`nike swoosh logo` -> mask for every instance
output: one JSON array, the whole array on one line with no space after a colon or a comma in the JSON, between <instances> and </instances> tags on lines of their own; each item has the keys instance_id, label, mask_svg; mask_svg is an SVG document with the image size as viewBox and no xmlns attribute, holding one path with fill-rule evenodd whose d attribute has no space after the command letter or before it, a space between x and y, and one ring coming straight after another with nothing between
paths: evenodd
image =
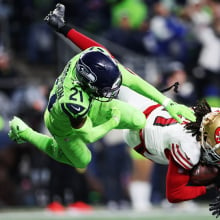
<instances>
[{"instance_id":1,"label":"nike swoosh logo","mask_svg":"<svg viewBox=\"0 0 220 220\"><path fill-rule=\"evenodd\" d=\"M80 107L77 107L73 105L70 106L75 110L79 112L81 109Z\"/></svg>"}]
</instances>

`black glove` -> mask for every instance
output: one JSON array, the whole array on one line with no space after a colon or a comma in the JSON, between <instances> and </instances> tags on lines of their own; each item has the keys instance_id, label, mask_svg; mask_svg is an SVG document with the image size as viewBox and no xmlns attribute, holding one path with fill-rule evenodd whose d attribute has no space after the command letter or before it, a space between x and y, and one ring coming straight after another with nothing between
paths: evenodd
<instances>
[{"instance_id":1,"label":"black glove","mask_svg":"<svg viewBox=\"0 0 220 220\"><path fill-rule=\"evenodd\" d=\"M65 6L62 4L58 3L56 6L56 8L47 15L44 19L47 23L57 31L60 31L61 28L65 26L65 22L64 18L65 14Z\"/></svg>"},{"instance_id":2,"label":"black glove","mask_svg":"<svg viewBox=\"0 0 220 220\"><path fill-rule=\"evenodd\" d=\"M218 195L215 200L216 201L211 202L209 205L209 211L211 211L212 215L216 216L217 219L220 215L220 195Z\"/></svg>"}]
</instances>

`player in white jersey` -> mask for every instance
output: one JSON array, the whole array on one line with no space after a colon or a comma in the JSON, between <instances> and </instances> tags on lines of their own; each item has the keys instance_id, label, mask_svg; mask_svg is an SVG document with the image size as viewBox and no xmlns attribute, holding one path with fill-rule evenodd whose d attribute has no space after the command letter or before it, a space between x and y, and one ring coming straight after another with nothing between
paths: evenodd
<instances>
[{"instance_id":1,"label":"player in white jersey","mask_svg":"<svg viewBox=\"0 0 220 220\"><path fill-rule=\"evenodd\" d=\"M185 121L181 124L177 123L177 121L170 116L168 112L164 110L164 107L153 102L149 100L146 104L146 109L144 110L147 120L145 128L140 131L128 130L125 132L126 141L130 147L133 147L136 151L140 153L144 156L153 161L160 164L168 164L169 162L168 156L169 152L171 153L176 162L180 164L184 169L190 169L198 163L200 156L200 150L201 148L199 142L193 137L191 133L187 132L184 126L189 121Z\"/></svg>"},{"instance_id":2,"label":"player in white jersey","mask_svg":"<svg viewBox=\"0 0 220 220\"><path fill-rule=\"evenodd\" d=\"M144 112L147 121L144 129L138 130L125 130L125 140L128 145L147 158L157 163L164 164L168 164L168 169L166 179L166 197L170 202L174 203L193 199L206 193L210 186L195 186L189 185L190 175L190 170L197 164L202 161L208 164L219 165L220 163L220 109L210 107L206 101L197 104L193 109L197 118L196 122L190 122L184 119L182 124L178 124L176 120L172 118L166 110L160 105L129 90L122 88L118 98L126 101L142 110Z\"/></svg>"}]
</instances>

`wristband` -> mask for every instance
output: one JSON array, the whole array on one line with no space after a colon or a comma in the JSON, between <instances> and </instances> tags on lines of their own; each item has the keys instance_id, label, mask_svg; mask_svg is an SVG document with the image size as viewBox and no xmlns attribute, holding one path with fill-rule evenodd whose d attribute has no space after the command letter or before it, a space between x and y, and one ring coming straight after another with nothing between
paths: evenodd
<instances>
[{"instance_id":1,"label":"wristband","mask_svg":"<svg viewBox=\"0 0 220 220\"><path fill-rule=\"evenodd\" d=\"M58 31L64 35L65 36L67 36L68 33L72 28L70 25L66 24L62 27L58 30Z\"/></svg>"},{"instance_id":2,"label":"wristband","mask_svg":"<svg viewBox=\"0 0 220 220\"><path fill-rule=\"evenodd\" d=\"M171 99L170 98L166 98L162 103L162 104L165 108L171 101Z\"/></svg>"}]
</instances>

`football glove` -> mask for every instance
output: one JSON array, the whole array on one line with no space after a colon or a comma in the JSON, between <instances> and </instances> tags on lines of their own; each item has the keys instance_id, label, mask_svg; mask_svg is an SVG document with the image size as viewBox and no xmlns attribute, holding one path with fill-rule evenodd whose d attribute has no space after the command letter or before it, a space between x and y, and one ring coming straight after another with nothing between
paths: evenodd
<instances>
[{"instance_id":1,"label":"football glove","mask_svg":"<svg viewBox=\"0 0 220 220\"><path fill-rule=\"evenodd\" d=\"M187 106L173 102L171 99L167 98L166 98L163 103L162 105L164 106L171 116L175 119L180 123L182 123L182 118L181 120L180 115L189 120L193 122L197 121L196 120L196 118L194 114L194 111L187 107Z\"/></svg>"},{"instance_id":2,"label":"football glove","mask_svg":"<svg viewBox=\"0 0 220 220\"><path fill-rule=\"evenodd\" d=\"M218 195L215 199L214 201L209 204L209 212L210 210L212 214L214 217L215 215L217 219L220 215L220 195Z\"/></svg>"},{"instance_id":3,"label":"football glove","mask_svg":"<svg viewBox=\"0 0 220 220\"><path fill-rule=\"evenodd\" d=\"M56 6L56 8L47 15L44 19L49 25L57 31L59 31L65 24L64 15L65 17L65 6L62 4L58 3Z\"/></svg>"},{"instance_id":4,"label":"football glove","mask_svg":"<svg viewBox=\"0 0 220 220\"><path fill-rule=\"evenodd\" d=\"M11 140L12 140L18 143L18 144L25 143L27 142L23 139L22 135L26 130L30 129L27 124L24 123L20 118L16 117L15 117L10 121L9 122L10 129L8 134Z\"/></svg>"}]
</instances>

